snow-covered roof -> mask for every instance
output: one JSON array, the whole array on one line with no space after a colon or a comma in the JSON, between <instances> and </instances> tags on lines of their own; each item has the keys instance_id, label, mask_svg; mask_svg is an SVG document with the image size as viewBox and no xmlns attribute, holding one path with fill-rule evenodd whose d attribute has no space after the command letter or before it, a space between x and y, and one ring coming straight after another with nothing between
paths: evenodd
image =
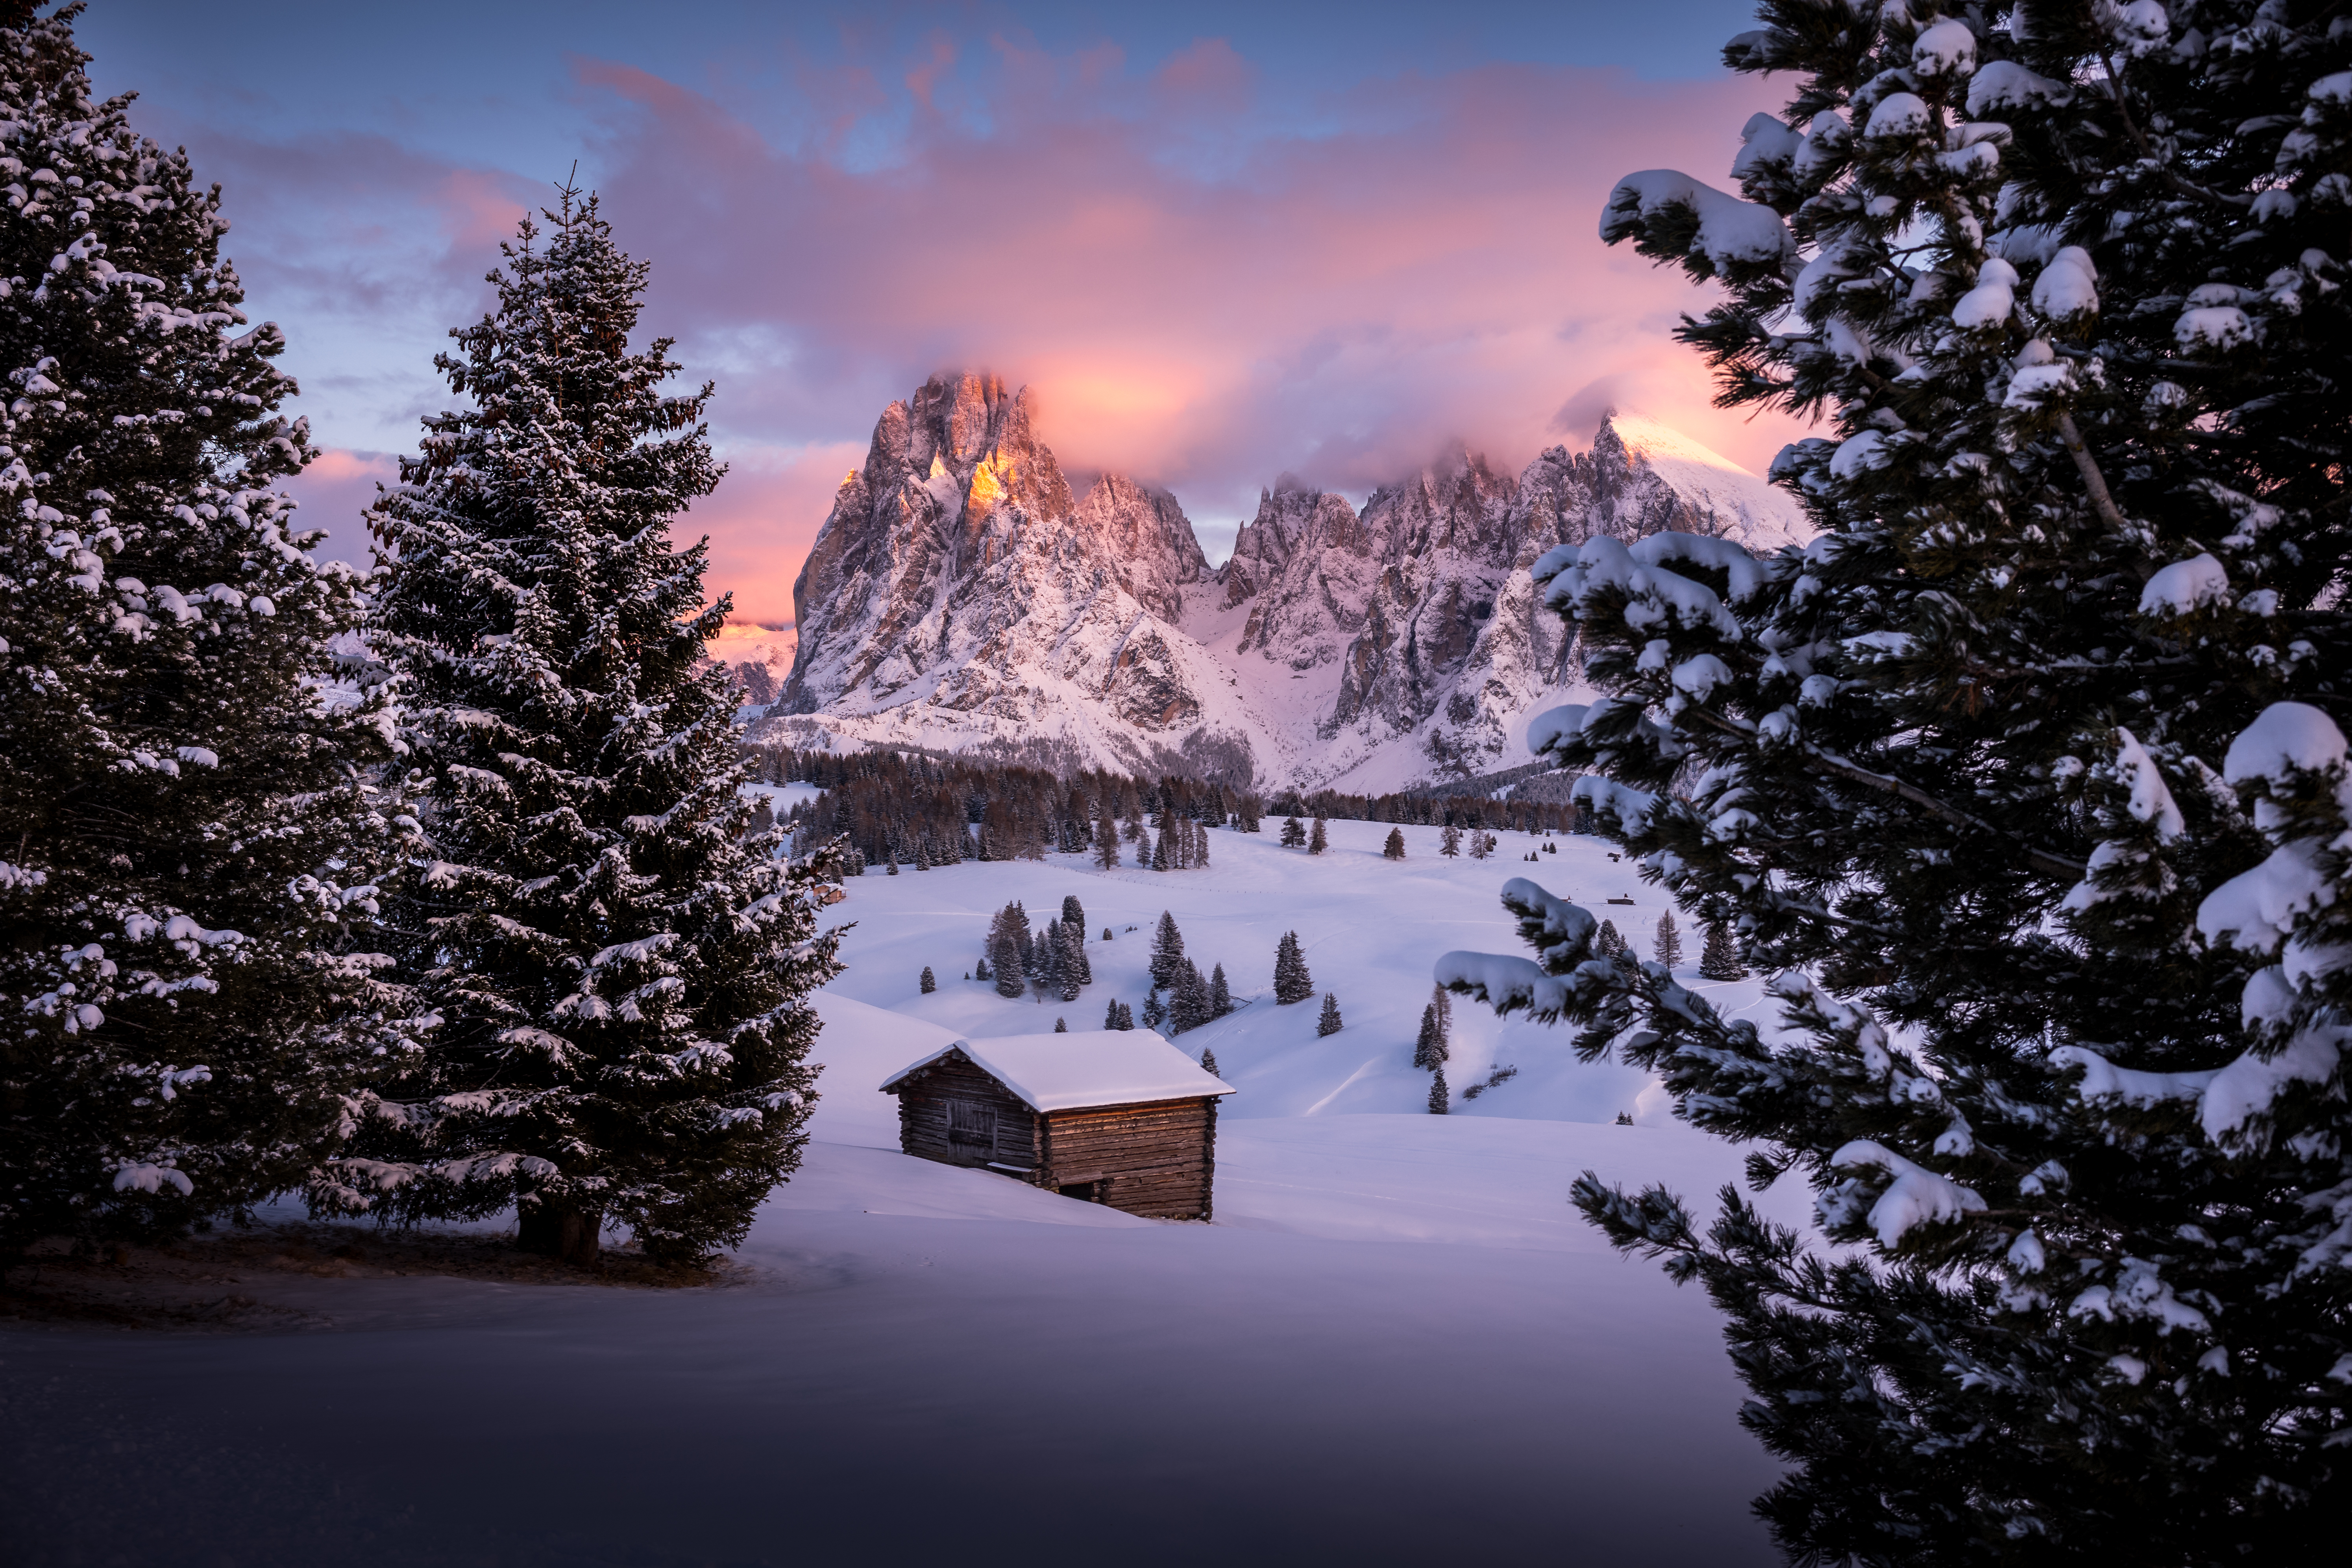
<instances>
[{"instance_id":1,"label":"snow-covered roof","mask_svg":"<svg viewBox=\"0 0 2352 1568\"><path fill-rule=\"evenodd\" d=\"M1038 1112L1219 1096L1236 1090L1202 1069L1191 1057L1149 1030L1100 1031L1021 1035L951 1042L892 1076L880 1086L885 1092L958 1050Z\"/></svg>"}]
</instances>

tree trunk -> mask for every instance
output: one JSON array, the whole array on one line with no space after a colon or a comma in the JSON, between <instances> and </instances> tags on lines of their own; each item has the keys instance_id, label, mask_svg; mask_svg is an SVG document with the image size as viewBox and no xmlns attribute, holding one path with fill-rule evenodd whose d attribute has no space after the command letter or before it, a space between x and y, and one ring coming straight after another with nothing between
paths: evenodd
<instances>
[{"instance_id":1,"label":"tree trunk","mask_svg":"<svg viewBox=\"0 0 2352 1568\"><path fill-rule=\"evenodd\" d=\"M598 1264L602 1214L543 1200L520 1206L517 1243L519 1249L552 1258L577 1267L591 1268Z\"/></svg>"}]
</instances>

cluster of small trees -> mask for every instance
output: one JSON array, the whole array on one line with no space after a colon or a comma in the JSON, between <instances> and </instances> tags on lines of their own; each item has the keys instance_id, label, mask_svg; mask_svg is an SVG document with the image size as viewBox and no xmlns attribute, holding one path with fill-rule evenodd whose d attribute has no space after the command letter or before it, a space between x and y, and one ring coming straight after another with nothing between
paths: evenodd
<instances>
[{"instance_id":1,"label":"cluster of small trees","mask_svg":"<svg viewBox=\"0 0 2352 1568\"><path fill-rule=\"evenodd\" d=\"M1484 860L1499 848L1499 840L1495 835L1481 829L1474 829L1467 835L1467 852L1473 859ZM1447 858L1457 858L1465 848L1465 836L1460 828L1449 822L1443 827L1440 839L1440 854Z\"/></svg>"},{"instance_id":2,"label":"cluster of small trees","mask_svg":"<svg viewBox=\"0 0 2352 1568\"><path fill-rule=\"evenodd\" d=\"M1235 1008L1222 963L1213 964L1211 973L1204 977L1194 961L1186 955L1182 935L1171 912L1163 911L1154 934L1150 961L1150 984L1142 1016L1145 1026L1155 1027L1165 1022L1171 1035L1181 1034L1231 1014Z\"/></svg>"},{"instance_id":3,"label":"cluster of small trees","mask_svg":"<svg viewBox=\"0 0 2352 1568\"><path fill-rule=\"evenodd\" d=\"M1325 817L1318 814L1313 819L1311 831L1295 812L1285 816L1278 841L1283 847L1304 847L1310 855L1320 855L1328 848L1328 825Z\"/></svg>"},{"instance_id":4,"label":"cluster of small trees","mask_svg":"<svg viewBox=\"0 0 2352 1568\"><path fill-rule=\"evenodd\" d=\"M25 177L0 211L8 406L0 564L0 1252L61 1232L88 1238L170 1232L298 1190L320 1212L406 1218L518 1210L524 1245L583 1260L615 1223L661 1258L691 1258L740 1239L760 1200L797 1165L814 1092L812 989L835 973L834 939L815 930L827 857L787 862L742 803L733 691L702 653L729 608L704 601L702 546L677 547L667 524L719 480L701 420L710 387L672 394L667 341L631 350L646 271L616 247L593 197L572 191L504 247L493 309L436 362L456 396L368 518L390 563L371 574L319 560L278 485L313 458L273 324L248 329L216 202L186 160L131 130L127 100L94 100L68 8L44 21L21 4L0 11L0 140Z\"/></svg>"},{"instance_id":5,"label":"cluster of small trees","mask_svg":"<svg viewBox=\"0 0 2352 1568\"><path fill-rule=\"evenodd\" d=\"M1032 928L1024 905L1014 900L993 915L973 977L992 982L999 995L1013 999L1033 988L1040 1004L1049 995L1065 1002L1076 1000L1083 986L1093 983L1091 964L1086 950L1086 916L1078 899L1074 894L1065 899L1057 917Z\"/></svg>"}]
</instances>

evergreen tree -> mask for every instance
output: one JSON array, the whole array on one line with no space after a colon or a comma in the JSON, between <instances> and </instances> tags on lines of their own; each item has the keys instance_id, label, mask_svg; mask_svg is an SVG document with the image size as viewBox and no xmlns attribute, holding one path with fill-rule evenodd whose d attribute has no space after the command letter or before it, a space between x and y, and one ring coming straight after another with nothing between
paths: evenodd
<instances>
[{"instance_id":1,"label":"evergreen tree","mask_svg":"<svg viewBox=\"0 0 2352 1568\"><path fill-rule=\"evenodd\" d=\"M1303 847L1307 842L1307 832L1305 825L1296 814L1286 816L1279 837L1280 846L1286 847Z\"/></svg>"},{"instance_id":2,"label":"evergreen tree","mask_svg":"<svg viewBox=\"0 0 2352 1568\"><path fill-rule=\"evenodd\" d=\"M1668 910L1661 915L1655 929L1654 942L1654 956L1656 962L1671 970L1680 965L1683 956L1679 930L1672 912Z\"/></svg>"},{"instance_id":3,"label":"evergreen tree","mask_svg":"<svg viewBox=\"0 0 2352 1568\"><path fill-rule=\"evenodd\" d=\"M1076 1001L1087 976L1084 972L1085 959L1076 928L1058 921L1050 928L1055 950L1054 962L1059 999L1066 1002Z\"/></svg>"},{"instance_id":4,"label":"evergreen tree","mask_svg":"<svg viewBox=\"0 0 2352 1568\"><path fill-rule=\"evenodd\" d=\"M1210 989L1195 963L1188 960L1184 964L1170 1000L1169 1016L1172 1033L1180 1034L1210 1022L1213 1016Z\"/></svg>"},{"instance_id":5,"label":"evergreen tree","mask_svg":"<svg viewBox=\"0 0 2352 1568\"><path fill-rule=\"evenodd\" d=\"M1201 1063L1202 1069L1213 1077L1218 1076L1219 1070L1213 1049L1204 1048Z\"/></svg>"},{"instance_id":6,"label":"evergreen tree","mask_svg":"<svg viewBox=\"0 0 2352 1568\"><path fill-rule=\"evenodd\" d=\"M1226 1016L1235 1010L1228 981L1221 963L1213 965L1209 983L1209 1001L1210 1017L1216 1018Z\"/></svg>"},{"instance_id":7,"label":"evergreen tree","mask_svg":"<svg viewBox=\"0 0 2352 1568\"><path fill-rule=\"evenodd\" d=\"M1383 858L1394 860L1401 860L1406 858L1405 842L1400 827L1392 827L1383 845Z\"/></svg>"},{"instance_id":8,"label":"evergreen tree","mask_svg":"<svg viewBox=\"0 0 2352 1568\"><path fill-rule=\"evenodd\" d=\"M1068 1033L1068 1027L1065 1018L1057 1016L1052 1033Z\"/></svg>"},{"instance_id":9,"label":"evergreen tree","mask_svg":"<svg viewBox=\"0 0 2352 1568\"><path fill-rule=\"evenodd\" d=\"M1703 978L1717 981L1737 981L1746 977L1747 972L1740 961L1728 922L1718 921L1706 924L1699 963L1699 972Z\"/></svg>"},{"instance_id":10,"label":"evergreen tree","mask_svg":"<svg viewBox=\"0 0 2352 1568\"><path fill-rule=\"evenodd\" d=\"M1436 1068L1444 1058L1444 1045L1434 1005L1425 1006L1416 1041L1413 1061L1415 1068L1429 1070Z\"/></svg>"},{"instance_id":11,"label":"evergreen tree","mask_svg":"<svg viewBox=\"0 0 2352 1568\"><path fill-rule=\"evenodd\" d=\"M1327 1037L1339 1031L1343 1026L1340 1013L1334 995L1326 992L1317 1027L1317 1037Z\"/></svg>"},{"instance_id":12,"label":"evergreen tree","mask_svg":"<svg viewBox=\"0 0 2352 1568\"><path fill-rule=\"evenodd\" d=\"M1066 896L1062 903L1060 918L1063 923L1071 927L1079 941L1083 942L1083 933L1087 924L1087 918L1079 899L1074 894Z\"/></svg>"},{"instance_id":13,"label":"evergreen tree","mask_svg":"<svg viewBox=\"0 0 2352 1568\"><path fill-rule=\"evenodd\" d=\"M1106 943L1115 940L1111 927L1106 926L1102 931L1100 940Z\"/></svg>"},{"instance_id":14,"label":"evergreen tree","mask_svg":"<svg viewBox=\"0 0 2352 1568\"><path fill-rule=\"evenodd\" d=\"M439 1023L396 1068L402 1139L416 1179L401 1191L410 1211L478 1214L517 1203L522 1246L579 1261L593 1257L602 1224L624 1224L654 1257L688 1259L740 1241L759 1202L798 1165L815 1078L805 1058L821 1024L804 996L837 972L835 935L817 933L815 896L832 858L783 862L778 836L751 839L732 695L703 647L724 625L729 601L704 605L705 544L674 548L667 523L719 482L701 417L710 389L667 396L668 341L630 351L647 271L615 247L594 198L566 190L544 233L527 217L493 276L498 306L435 363L467 405L427 418L425 442L369 517L395 562L376 600L371 636L404 681L403 727L432 858L398 904L402 966Z\"/></svg>"},{"instance_id":15,"label":"evergreen tree","mask_svg":"<svg viewBox=\"0 0 2352 1568\"><path fill-rule=\"evenodd\" d=\"M1008 906L1009 926L1017 948L1019 971L1024 977L1034 975L1039 958L1037 945L1024 907L1017 900Z\"/></svg>"},{"instance_id":16,"label":"evergreen tree","mask_svg":"<svg viewBox=\"0 0 2352 1568\"><path fill-rule=\"evenodd\" d=\"M1146 1029L1156 1029L1167 1017L1167 1008L1156 985L1147 993L1141 1021Z\"/></svg>"},{"instance_id":17,"label":"evergreen tree","mask_svg":"<svg viewBox=\"0 0 2352 1568\"><path fill-rule=\"evenodd\" d=\"M1448 822L1442 830L1439 853L1445 858L1457 858L1462 851L1463 837L1458 827ZM1472 851L1474 858L1484 858L1474 835Z\"/></svg>"},{"instance_id":18,"label":"evergreen tree","mask_svg":"<svg viewBox=\"0 0 2352 1568\"><path fill-rule=\"evenodd\" d=\"M1450 1110L1450 1098L1446 1079L1441 1065L1435 1068L1427 1100L1427 1110L1432 1114L1447 1115Z\"/></svg>"},{"instance_id":19,"label":"evergreen tree","mask_svg":"<svg viewBox=\"0 0 2352 1568\"><path fill-rule=\"evenodd\" d=\"M1313 820L1312 827L1307 848L1309 855L1321 855L1328 847L1328 826L1325 818L1318 814Z\"/></svg>"},{"instance_id":20,"label":"evergreen tree","mask_svg":"<svg viewBox=\"0 0 2352 1568\"><path fill-rule=\"evenodd\" d=\"M1154 988L1171 990L1185 963L1185 951L1182 938L1171 913L1164 910L1155 931L1149 962L1149 971Z\"/></svg>"},{"instance_id":21,"label":"evergreen tree","mask_svg":"<svg viewBox=\"0 0 2352 1568\"><path fill-rule=\"evenodd\" d=\"M1020 997L1025 986L1021 937L1026 922L1017 904L1009 904L995 916L988 940L987 956L994 973L994 987L999 995L1009 1000Z\"/></svg>"},{"instance_id":22,"label":"evergreen tree","mask_svg":"<svg viewBox=\"0 0 2352 1568\"><path fill-rule=\"evenodd\" d=\"M1296 931L1287 931L1278 942L1274 973L1274 992L1277 1005L1287 1005L1307 999L1314 994L1314 985Z\"/></svg>"},{"instance_id":23,"label":"evergreen tree","mask_svg":"<svg viewBox=\"0 0 2352 1568\"><path fill-rule=\"evenodd\" d=\"M1597 956L1611 957L1625 953L1629 951L1625 941L1612 921L1603 920L1592 944Z\"/></svg>"},{"instance_id":24,"label":"evergreen tree","mask_svg":"<svg viewBox=\"0 0 2352 1568\"><path fill-rule=\"evenodd\" d=\"M388 858L396 804L370 797L362 771L383 752L381 703L321 705L318 683L340 676L328 643L359 621L361 575L312 556L323 535L297 527L278 485L313 457L306 426L280 413L296 384L271 363L286 344L274 323L247 329L238 274L219 251L218 190L195 184L187 158L132 132L126 98L95 100L71 30L78 5L39 21L22 2L0 8L0 144L11 173L0 228L0 335L11 399L0 417L0 1256L47 1234L100 1237L174 1230L210 1214L242 1214L274 1192L308 1184L326 1201L357 1205L370 1189L341 1181L342 1131L383 1048L401 1048L372 1016L402 1008L369 978L376 870Z\"/></svg>"},{"instance_id":25,"label":"evergreen tree","mask_svg":"<svg viewBox=\"0 0 2352 1568\"><path fill-rule=\"evenodd\" d=\"M981 981L989 981L992 977L988 962L984 955L976 962L971 978Z\"/></svg>"},{"instance_id":26,"label":"evergreen tree","mask_svg":"<svg viewBox=\"0 0 2352 1568\"><path fill-rule=\"evenodd\" d=\"M1683 909L1733 919L1787 1010L1776 1038L1636 965L1587 965L1584 911L1518 889L1514 905L1547 973L1490 998L1575 1022L1580 1047L1659 1073L1690 1122L1749 1144L1755 1182L1796 1171L1813 1185L1833 1255L1767 1221L1735 1190L1703 1227L1673 1194L1579 1183L1577 1203L1619 1246L1662 1256L1718 1302L1753 1398L1744 1419L1791 1468L1759 1507L1791 1559L1923 1563L2298 1561L2352 1499L2344 1195L2352 1170L2340 1021L2348 1004L2343 728L2352 628L2336 597L2352 547L2342 505L2352 410L2344 219L2352 187L2352 32L2337 7L2287 0L1841 7L1774 0L1726 53L1738 69L1778 72L1788 119L1752 118L1735 170L1747 201L1658 171L1620 182L1602 226L1726 290L1682 335L1715 360L1726 401L1822 415L1829 426L1773 465L1824 534L1811 549L1759 560L1717 538L1596 539L1537 563L1538 591L1573 621L1601 701L1566 717L1549 751L1626 852L1665 868ZM1446 967L1471 992L1499 971Z\"/></svg>"},{"instance_id":27,"label":"evergreen tree","mask_svg":"<svg viewBox=\"0 0 2352 1568\"><path fill-rule=\"evenodd\" d=\"M1196 823L1192 827L1193 844L1192 864L1196 868L1208 868L1211 863L1210 857L1211 852L1208 828L1203 825Z\"/></svg>"},{"instance_id":28,"label":"evergreen tree","mask_svg":"<svg viewBox=\"0 0 2352 1568\"><path fill-rule=\"evenodd\" d=\"M938 988L933 972L929 966L926 965L921 972L919 984L919 994L934 994Z\"/></svg>"},{"instance_id":29,"label":"evergreen tree","mask_svg":"<svg viewBox=\"0 0 2352 1568\"><path fill-rule=\"evenodd\" d=\"M1108 1005L1103 1027L1107 1030L1128 1030L1133 1027L1132 1014L1125 1004L1116 998L1112 998Z\"/></svg>"},{"instance_id":30,"label":"evergreen tree","mask_svg":"<svg viewBox=\"0 0 2352 1568\"><path fill-rule=\"evenodd\" d=\"M1149 862L1151 869L1158 872L1165 872L1171 869L1171 847L1168 834L1162 831L1153 842Z\"/></svg>"},{"instance_id":31,"label":"evergreen tree","mask_svg":"<svg viewBox=\"0 0 2352 1568\"><path fill-rule=\"evenodd\" d=\"M1105 870L1115 868L1120 864L1119 837L1117 820L1107 797L1094 830L1093 846L1094 863Z\"/></svg>"}]
</instances>

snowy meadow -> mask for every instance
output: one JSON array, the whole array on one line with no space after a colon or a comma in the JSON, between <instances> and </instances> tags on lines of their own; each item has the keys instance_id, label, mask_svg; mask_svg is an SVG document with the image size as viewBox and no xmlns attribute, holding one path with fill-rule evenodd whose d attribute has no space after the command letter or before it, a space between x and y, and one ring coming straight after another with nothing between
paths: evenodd
<instances>
[{"instance_id":1,"label":"snowy meadow","mask_svg":"<svg viewBox=\"0 0 2352 1568\"><path fill-rule=\"evenodd\" d=\"M15 1416L43 1441L12 1455L43 1563L128 1562L191 1540L248 1562L737 1563L891 1560L896 1533L959 1531L976 1512L1123 1544L1094 1561L1418 1561L1769 1562L1769 1542L1747 1505L1777 1469L1733 1421L1741 1395L1705 1298L1612 1251L1565 1201L1579 1172L1706 1196L1738 1174L1734 1152L1670 1120L1644 1074L1573 1059L1570 1032L1458 1010L1452 1066L1465 1085L1511 1064L1518 1074L1444 1117L1425 1111L1429 1075L1411 1064L1433 954L1450 946L1510 947L1496 889L1518 873L1588 898L1646 933L1664 906L1594 837L1507 836L1492 859L1441 858L1438 829L1407 826L1404 861L1381 858L1387 825L1335 821L1323 856L1219 830L1205 870L1098 869L1081 855L863 876L828 917L848 924L844 973L819 994L819 1100L803 1170L773 1194L715 1282L676 1290L241 1269L212 1289L248 1299L238 1332L163 1336L0 1331L0 1371ZM1173 912L1192 956L1232 975L1236 1012L1178 1038L1237 1088L1220 1115L1213 1224L1154 1221L899 1153L896 1104L876 1086L950 1038L1096 1026L1111 996L1140 1005L1152 923ZM1006 999L964 978L994 909L1011 898L1045 912L1074 893L1087 909L1094 980L1076 1004ZM1346 1026L1318 1038L1316 1005L1271 1000L1274 945L1296 929L1318 989L1339 998ZM974 1562L1030 1557L1019 1527L959 1551ZM1807 1194L1787 1183L1783 1218L1801 1219Z\"/></svg>"}]
</instances>

